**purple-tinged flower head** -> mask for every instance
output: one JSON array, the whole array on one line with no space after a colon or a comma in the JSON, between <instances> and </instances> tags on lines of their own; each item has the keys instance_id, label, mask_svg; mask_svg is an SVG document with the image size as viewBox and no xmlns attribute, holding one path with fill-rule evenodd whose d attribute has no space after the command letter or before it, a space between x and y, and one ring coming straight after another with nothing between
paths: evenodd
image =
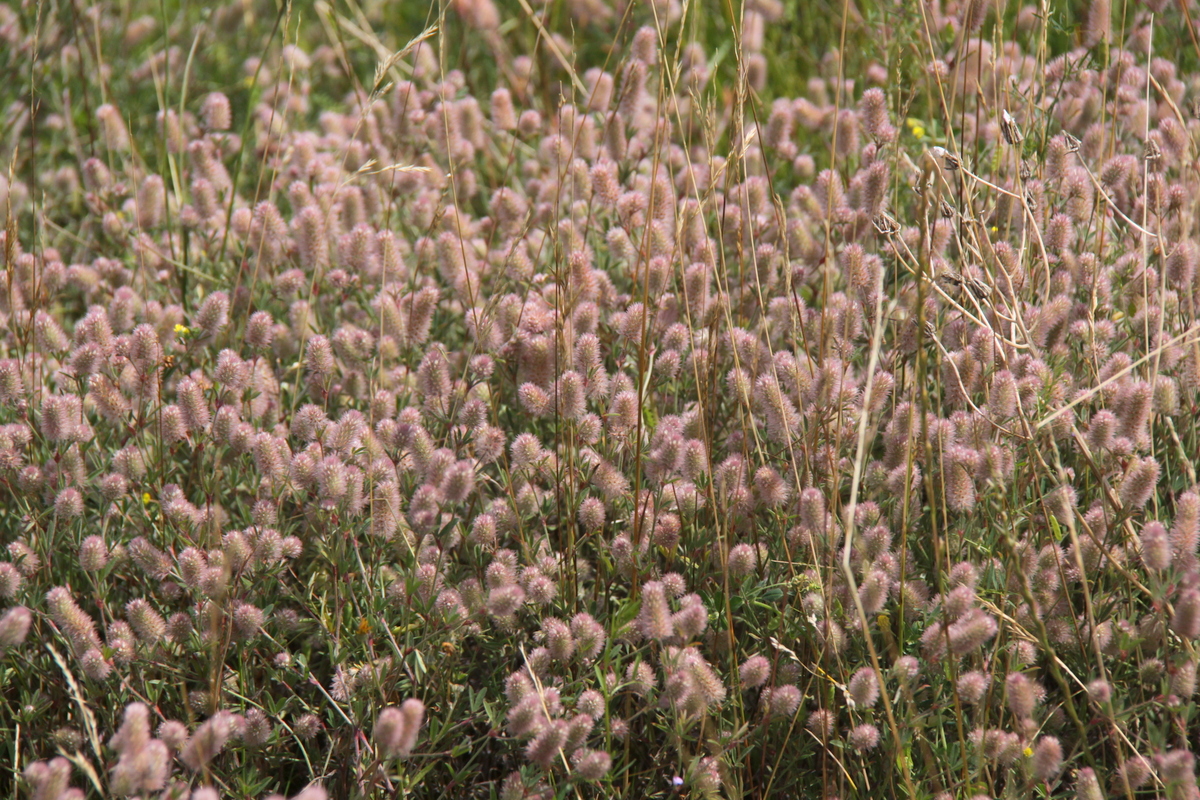
<instances>
[{"instance_id":1,"label":"purple-tinged flower head","mask_svg":"<svg viewBox=\"0 0 1200 800\"><path fill-rule=\"evenodd\" d=\"M35 341L39 349L47 353L62 353L70 347L70 340L55 319L45 311L39 310L34 315L34 329Z\"/></svg>"},{"instance_id":2,"label":"purple-tinged flower head","mask_svg":"<svg viewBox=\"0 0 1200 800\"><path fill-rule=\"evenodd\" d=\"M466 500L475 489L475 468L472 460L460 460L447 467L440 485L440 490L446 501L453 503L460 503Z\"/></svg>"},{"instance_id":3,"label":"purple-tinged flower head","mask_svg":"<svg viewBox=\"0 0 1200 800\"><path fill-rule=\"evenodd\" d=\"M1056 737L1044 736L1038 739L1035 745L1030 768L1033 777L1036 781L1043 782L1048 781L1058 775L1062 768L1063 752L1061 744Z\"/></svg>"},{"instance_id":4,"label":"purple-tinged flower head","mask_svg":"<svg viewBox=\"0 0 1200 800\"><path fill-rule=\"evenodd\" d=\"M1140 535L1139 547L1142 563L1149 571L1164 571L1170 567L1172 559L1171 543L1166 528L1161 522L1151 521L1145 525Z\"/></svg>"},{"instance_id":5,"label":"purple-tinged flower head","mask_svg":"<svg viewBox=\"0 0 1200 800\"><path fill-rule=\"evenodd\" d=\"M113 667L112 661L106 659L98 647L93 647L84 653L80 658L81 665L86 676L97 681L101 681L105 679L111 674Z\"/></svg>"},{"instance_id":6,"label":"purple-tinged flower head","mask_svg":"<svg viewBox=\"0 0 1200 800\"><path fill-rule=\"evenodd\" d=\"M1184 591L1176 601L1174 613L1169 625L1170 629L1181 637L1187 639L1195 639L1200 637L1200 591L1195 588L1189 588Z\"/></svg>"},{"instance_id":7,"label":"purple-tinged flower head","mask_svg":"<svg viewBox=\"0 0 1200 800\"><path fill-rule=\"evenodd\" d=\"M70 761L62 757L57 757L48 761L34 761L24 769L22 775L32 788L32 797L36 800L76 800L84 796L76 790L68 787L72 769Z\"/></svg>"},{"instance_id":8,"label":"purple-tinged flower head","mask_svg":"<svg viewBox=\"0 0 1200 800\"><path fill-rule=\"evenodd\" d=\"M629 478L610 462L601 461L592 476L592 483L600 492L608 504L629 496Z\"/></svg>"},{"instance_id":9,"label":"purple-tinged flower head","mask_svg":"<svg viewBox=\"0 0 1200 800\"><path fill-rule=\"evenodd\" d=\"M156 431L161 437L162 442L169 445L187 438L187 429L183 411L178 405L170 404L161 407L159 413L159 424Z\"/></svg>"},{"instance_id":10,"label":"purple-tinged flower head","mask_svg":"<svg viewBox=\"0 0 1200 800\"><path fill-rule=\"evenodd\" d=\"M1099 44L1108 42L1111 38L1112 13L1111 0L1091 0L1088 7L1084 30L1083 42L1085 47L1091 48Z\"/></svg>"},{"instance_id":11,"label":"purple-tinged flower head","mask_svg":"<svg viewBox=\"0 0 1200 800\"><path fill-rule=\"evenodd\" d=\"M311 337L306 344L305 353L305 367L308 374L319 380L326 380L333 375L336 366L332 347L328 338L319 334Z\"/></svg>"},{"instance_id":12,"label":"purple-tinged flower head","mask_svg":"<svg viewBox=\"0 0 1200 800\"><path fill-rule=\"evenodd\" d=\"M317 715L310 713L305 713L297 718L292 725L292 729L296 736L302 740L309 740L315 737L324 728L324 724Z\"/></svg>"},{"instance_id":13,"label":"purple-tinged flower head","mask_svg":"<svg viewBox=\"0 0 1200 800\"><path fill-rule=\"evenodd\" d=\"M274 332L274 320L268 311L258 311L250 316L246 327L245 340L250 347L260 352L264 352L270 348Z\"/></svg>"},{"instance_id":14,"label":"purple-tinged flower head","mask_svg":"<svg viewBox=\"0 0 1200 800\"><path fill-rule=\"evenodd\" d=\"M491 94L490 109L491 124L498 130L511 132L517 128L517 117L511 92L506 88L500 87Z\"/></svg>"},{"instance_id":15,"label":"purple-tinged flower head","mask_svg":"<svg viewBox=\"0 0 1200 800\"><path fill-rule=\"evenodd\" d=\"M824 533L827 525L827 517L824 497L819 489L811 487L802 491L799 500L799 512L800 524L808 530L818 533Z\"/></svg>"},{"instance_id":16,"label":"purple-tinged flower head","mask_svg":"<svg viewBox=\"0 0 1200 800\"><path fill-rule=\"evenodd\" d=\"M204 128L209 131L225 131L230 128L232 120L230 103L226 95L219 92L211 92L204 97L201 108L201 116Z\"/></svg>"},{"instance_id":17,"label":"purple-tinged flower head","mask_svg":"<svg viewBox=\"0 0 1200 800\"><path fill-rule=\"evenodd\" d=\"M697 639L707 627L708 617L708 611L698 595L690 594L680 599L681 609L672 616L672 624L675 630L675 634L685 641Z\"/></svg>"},{"instance_id":18,"label":"purple-tinged flower head","mask_svg":"<svg viewBox=\"0 0 1200 800\"><path fill-rule=\"evenodd\" d=\"M1166 258L1166 262L1162 268L1167 281L1180 291L1189 291L1195 281L1196 265L1200 259L1200 249L1193 240L1187 239L1179 243Z\"/></svg>"},{"instance_id":19,"label":"purple-tinged flower head","mask_svg":"<svg viewBox=\"0 0 1200 800\"><path fill-rule=\"evenodd\" d=\"M137 317L144 309L145 305L142 299L128 286L116 289L106 314L98 307L94 307L84 318L92 317L100 329L92 332L96 340L94 344L101 353L109 354L114 343L111 337L113 327L122 332L131 330L135 325Z\"/></svg>"},{"instance_id":20,"label":"purple-tinged flower head","mask_svg":"<svg viewBox=\"0 0 1200 800\"><path fill-rule=\"evenodd\" d=\"M118 152L128 151L130 146L129 134L123 118L119 110L111 104L103 104L96 109L96 118L99 123L106 147L111 151Z\"/></svg>"},{"instance_id":21,"label":"purple-tinged flower head","mask_svg":"<svg viewBox=\"0 0 1200 800\"><path fill-rule=\"evenodd\" d=\"M229 319L229 298L225 292L215 292L207 296L196 313L193 322L193 327L209 336L215 336L227 326Z\"/></svg>"},{"instance_id":22,"label":"purple-tinged flower head","mask_svg":"<svg viewBox=\"0 0 1200 800\"><path fill-rule=\"evenodd\" d=\"M536 110L530 109L526 109L519 115L517 123L517 130L520 135L525 138L531 138L537 135L541 132L543 123L541 115Z\"/></svg>"},{"instance_id":23,"label":"purple-tinged flower head","mask_svg":"<svg viewBox=\"0 0 1200 800\"><path fill-rule=\"evenodd\" d=\"M1112 448L1119 422L1114 412L1105 409L1097 412L1093 415L1089 424L1087 435L1088 447L1097 454Z\"/></svg>"},{"instance_id":24,"label":"purple-tinged flower head","mask_svg":"<svg viewBox=\"0 0 1200 800\"><path fill-rule=\"evenodd\" d=\"M220 159L220 155L212 142L206 139L192 141L186 148L196 177L204 180L218 193L229 191L232 187L232 181L227 170ZM216 214L205 214L201 213L207 218L212 218Z\"/></svg>"},{"instance_id":25,"label":"purple-tinged flower head","mask_svg":"<svg viewBox=\"0 0 1200 800\"><path fill-rule=\"evenodd\" d=\"M949 627L948 633L951 651L956 655L961 656L971 653L995 636L998 630L996 619L979 608L972 608Z\"/></svg>"},{"instance_id":26,"label":"purple-tinged flower head","mask_svg":"<svg viewBox=\"0 0 1200 800\"><path fill-rule=\"evenodd\" d=\"M318 206L310 205L301 209L294 219L292 226L295 236L300 265L308 272L312 274L320 273L329 266L330 243L324 213Z\"/></svg>"},{"instance_id":27,"label":"purple-tinged flower head","mask_svg":"<svg viewBox=\"0 0 1200 800\"><path fill-rule=\"evenodd\" d=\"M660 640L668 639L674 635L675 628L663 583L656 581L649 581L642 588L642 604L638 619L638 628L643 637Z\"/></svg>"},{"instance_id":28,"label":"purple-tinged flower head","mask_svg":"<svg viewBox=\"0 0 1200 800\"><path fill-rule=\"evenodd\" d=\"M107 565L109 557L109 551L102 536L94 534L84 538L79 551L79 564L81 569L87 572L97 572L101 570Z\"/></svg>"},{"instance_id":29,"label":"purple-tinged flower head","mask_svg":"<svg viewBox=\"0 0 1200 800\"><path fill-rule=\"evenodd\" d=\"M585 380L581 374L573 370L567 370L555 383L555 405L560 416L570 419L578 419L586 412Z\"/></svg>"},{"instance_id":30,"label":"purple-tinged flower head","mask_svg":"<svg viewBox=\"0 0 1200 800\"><path fill-rule=\"evenodd\" d=\"M653 26L643 26L636 31L631 44L631 57L650 67L657 63L658 55L658 45L657 32Z\"/></svg>"},{"instance_id":31,"label":"purple-tinged flower head","mask_svg":"<svg viewBox=\"0 0 1200 800\"><path fill-rule=\"evenodd\" d=\"M526 592L518 585L513 583L493 587L489 592L487 599L487 610L490 615L503 621L512 617L526 601Z\"/></svg>"},{"instance_id":32,"label":"purple-tinged flower head","mask_svg":"<svg viewBox=\"0 0 1200 800\"><path fill-rule=\"evenodd\" d=\"M532 762L544 768L549 768L559 756L567 742L569 731L568 723L562 719L546 722L525 749L526 757Z\"/></svg>"},{"instance_id":33,"label":"purple-tinged flower head","mask_svg":"<svg viewBox=\"0 0 1200 800\"><path fill-rule=\"evenodd\" d=\"M32 613L25 606L16 606L7 610L0 617L0 655L8 648L20 646L26 639L32 620Z\"/></svg>"},{"instance_id":34,"label":"purple-tinged flower head","mask_svg":"<svg viewBox=\"0 0 1200 800\"><path fill-rule=\"evenodd\" d=\"M246 243L256 251L266 266L274 266L282 259L284 242L288 234L288 226L276 205L269 200L263 200L254 206L251 218L250 230L248 230Z\"/></svg>"},{"instance_id":35,"label":"purple-tinged flower head","mask_svg":"<svg viewBox=\"0 0 1200 800\"><path fill-rule=\"evenodd\" d=\"M766 688L762 693L762 704L765 713L769 718L782 719L789 719L794 716L798 709L802 698L799 688L791 683L785 685Z\"/></svg>"},{"instance_id":36,"label":"purple-tinged flower head","mask_svg":"<svg viewBox=\"0 0 1200 800\"><path fill-rule=\"evenodd\" d=\"M159 176L153 174L146 177L139 187L136 197L136 212L138 225L143 228L155 228L161 225L164 217L166 196L163 179Z\"/></svg>"},{"instance_id":37,"label":"purple-tinged flower head","mask_svg":"<svg viewBox=\"0 0 1200 800\"><path fill-rule=\"evenodd\" d=\"M579 523L585 532L595 533L603 529L605 522L605 507L603 501L595 497L588 497L581 502L578 513Z\"/></svg>"},{"instance_id":38,"label":"purple-tinged flower head","mask_svg":"<svg viewBox=\"0 0 1200 800\"><path fill-rule=\"evenodd\" d=\"M517 706L525 698L535 694L535 686L528 673L524 668L510 674L505 680L505 695L511 706ZM541 704L540 697L534 696L539 708Z\"/></svg>"},{"instance_id":39,"label":"purple-tinged flower head","mask_svg":"<svg viewBox=\"0 0 1200 800\"><path fill-rule=\"evenodd\" d=\"M891 584L891 579L885 571L878 569L873 569L867 575L859 588L859 597L866 614L878 614L886 604Z\"/></svg>"},{"instance_id":40,"label":"purple-tinged flower head","mask_svg":"<svg viewBox=\"0 0 1200 800\"><path fill-rule=\"evenodd\" d=\"M888 115L886 96L881 88L874 87L863 92L858 107L858 113L864 130L875 142L886 143L894 140L896 136L896 129L891 125Z\"/></svg>"},{"instance_id":41,"label":"purple-tinged flower head","mask_svg":"<svg viewBox=\"0 0 1200 800\"><path fill-rule=\"evenodd\" d=\"M55 515L64 519L73 519L81 516L84 509L84 500L78 489L72 486L66 488L59 492L55 499L54 506Z\"/></svg>"},{"instance_id":42,"label":"purple-tinged flower head","mask_svg":"<svg viewBox=\"0 0 1200 800\"><path fill-rule=\"evenodd\" d=\"M911 682L917 679L920 674L920 663L915 656L900 656L892 666L892 673L899 680L903 682Z\"/></svg>"},{"instance_id":43,"label":"purple-tinged flower head","mask_svg":"<svg viewBox=\"0 0 1200 800\"><path fill-rule=\"evenodd\" d=\"M211 181L201 177L192 180L190 188L192 203L192 207L197 219L197 224L204 224L209 222L220 215L221 205L216 189Z\"/></svg>"},{"instance_id":44,"label":"purple-tinged flower head","mask_svg":"<svg viewBox=\"0 0 1200 800\"><path fill-rule=\"evenodd\" d=\"M1073 486L1069 484L1063 484L1045 496L1046 507L1058 522L1065 527L1069 525L1074 516L1077 503L1077 494Z\"/></svg>"},{"instance_id":45,"label":"purple-tinged flower head","mask_svg":"<svg viewBox=\"0 0 1200 800\"><path fill-rule=\"evenodd\" d=\"M1031 331L1031 338L1038 347L1045 348L1051 347L1061 340L1066 331L1066 325L1072 306L1071 298L1065 295L1058 295L1043 306L1038 314Z\"/></svg>"},{"instance_id":46,"label":"purple-tinged flower head","mask_svg":"<svg viewBox=\"0 0 1200 800\"><path fill-rule=\"evenodd\" d=\"M49 395L43 400L40 426L42 434L51 442L64 442L74 440L79 432L82 415L82 406L79 398L73 395Z\"/></svg>"},{"instance_id":47,"label":"purple-tinged flower head","mask_svg":"<svg viewBox=\"0 0 1200 800\"><path fill-rule=\"evenodd\" d=\"M1168 788L1168 796L1194 797L1196 793L1195 756L1187 749L1173 749L1155 757L1154 761L1163 782Z\"/></svg>"},{"instance_id":48,"label":"purple-tinged flower head","mask_svg":"<svg viewBox=\"0 0 1200 800\"><path fill-rule=\"evenodd\" d=\"M496 520L494 516L488 513L482 513L475 517L472 523L471 531L468 537L468 541L475 546L488 550L494 549L498 541Z\"/></svg>"},{"instance_id":49,"label":"purple-tinged flower head","mask_svg":"<svg viewBox=\"0 0 1200 800\"><path fill-rule=\"evenodd\" d=\"M480 31L493 31L500 26L500 14L493 0L453 0L451 5L460 16L467 27Z\"/></svg>"},{"instance_id":50,"label":"purple-tinged flower head","mask_svg":"<svg viewBox=\"0 0 1200 800\"><path fill-rule=\"evenodd\" d=\"M1031 718L1036 707L1041 701L1045 693L1042 687L1022 673L1015 672L1008 675L1005 682L1007 704L1014 715L1019 719Z\"/></svg>"},{"instance_id":51,"label":"purple-tinged flower head","mask_svg":"<svg viewBox=\"0 0 1200 800\"><path fill-rule=\"evenodd\" d=\"M113 469L131 480L140 480L146 473L146 464L139 449L134 445L128 445L117 452L113 458Z\"/></svg>"},{"instance_id":52,"label":"purple-tinged flower head","mask_svg":"<svg viewBox=\"0 0 1200 800\"><path fill-rule=\"evenodd\" d=\"M1137 171L1137 159L1131 155L1119 154L1106 161L1100 171L1100 182L1112 193L1116 192L1121 198L1127 195L1129 186ZM1066 176L1077 175L1076 168L1066 171Z\"/></svg>"},{"instance_id":53,"label":"purple-tinged flower head","mask_svg":"<svg viewBox=\"0 0 1200 800\"><path fill-rule=\"evenodd\" d=\"M963 703L970 705L977 705L982 701L987 692L989 680L986 674L977 670L962 673L957 680L956 686L958 694Z\"/></svg>"},{"instance_id":54,"label":"purple-tinged flower head","mask_svg":"<svg viewBox=\"0 0 1200 800\"><path fill-rule=\"evenodd\" d=\"M1148 440L1149 435L1148 426L1153 400L1153 386L1145 381L1135 381L1127 384L1117 399L1116 410L1119 422L1116 435L1125 437L1139 446Z\"/></svg>"},{"instance_id":55,"label":"purple-tinged flower head","mask_svg":"<svg viewBox=\"0 0 1200 800\"><path fill-rule=\"evenodd\" d=\"M1111 780L1111 787L1114 794L1123 795L1126 791L1126 786L1130 790L1135 790L1141 787L1153 777L1153 768L1151 762L1143 756L1136 754L1120 763Z\"/></svg>"},{"instance_id":56,"label":"purple-tinged flower head","mask_svg":"<svg viewBox=\"0 0 1200 800\"><path fill-rule=\"evenodd\" d=\"M817 177L814 191L815 201L820 214L829 219L836 219L845 212L847 207L844 189L839 174L831 170L827 169L821 171Z\"/></svg>"},{"instance_id":57,"label":"purple-tinged flower head","mask_svg":"<svg viewBox=\"0 0 1200 800\"><path fill-rule=\"evenodd\" d=\"M201 385L190 377L186 377L179 382L177 389L177 400L185 427L192 433L200 432L207 428L211 420L211 413Z\"/></svg>"},{"instance_id":58,"label":"purple-tinged flower head","mask_svg":"<svg viewBox=\"0 0 1200 800\"><path fill-rule=\"evenodd\" d=\"M603 649L607 636L604 627L589 614L582 612L573 616L570 622L571 633L574 638L576 655L585 662L589 662L595 659Z\"/></svg>"},{"instance_id":59,"label":"purple-tinged flower head","mask_svg":"<svg viewBox=\"0 0 1200 800\"><path fill-rule=\"evenodd\" d=\"M944 461L944 489L947 504L952 511L967 512L974 508L976 501L976 494L974 480L974 469L978 459L978 454L969 448L957 444L946 447Z\"/></svg>"},{"instance_id":60,"label":"purple-tinged flower head","mask_svg":"<svg viewBox=\"0 0 1200 800\"><path fill-rule=\"evenodd\" d=\"M772 467L763 465L754 474L754 489L759 501L764 507L777 508L786 505L791 497L791 485L778 474Z\"/></svg>"},{"instance_id":61,"label":"purple-tinged flower head","mask_svg":"<svg viewBox=\"0 0 1200 800\"><path fill-rule=\"evenodd\" d=\"M747 688L756 688L766 683L770 676L771 668L769 660L761 655L755 655L747 659L739 668L739 677L743 686Z\"/></svg>"},{"instance_id":62,"label":"purple-tinged flower head","mask_svg":"<svg viewBox=\"0 0 1200 800\"><path fill-rule=\"evenodd\" d=\"M1049 221L1045 236L1045 245L1050 252L1061 254L1073 248L1075 244L1075 232L1074 222L1065 214L1057 213Z\"/></svg>"},{"instance_id":63,"label":"purple-tinged flower head","mask_svg":"<svg viewBox=\"0 0 1200 800\"><path fill-rule=\"evenodd\" d=\"M874 561L878 559L890 550L892 541L892 532L886 524L875 524L865 528L862 532L861 545L860 545L862 556L870 561ZM859 515L857 511L862 511L867 504L861 504L856 511L856 519ZM865 524L867 520L855 520L859 525Z\"/></svg>"},{"instance_id":64,"label":"purple-tinged flower head","mask_svg":"<svg viewBox=\"0 0 1200 800\"><path fill-rule=\"evenodd\" d=\"M1180 410L1179 399L1179 385L1174 378L1166 375L1157 375L1153 385L1153 398L1152 407L1155 413L1169 417L1177 416Z\"/></svg>"},{"instance_id":65,"label":"purple-tinged flower head","mask_svg":"<svg viewBox=\"0 0 1200 800\"><path fill-rule=\"evenodd\" d=\"M742 578L753 573L757 567L757 551L754 546L746 543L741 543L731 548L729 552L728 563L730 574L735 578Z\"/></svg>"},{"instance_id":66,"label":"purple-tinged flower head","mask_svg":"<svg viewBox=\"0 0 1200 800\"><path fill-rule=\"evenodd\" d=\"M1062 133L1051 138L1046 148L1044 178L1049 181L1058 182L1062 180L1073 166L1075 157L1068 146L1067 139Z\"/></svg>"},{"instance_id":67,"label":"purple-tinged flower head","mask_svg":"<svg viewBox=\"0 0 1200 800\"><path fill-rule=\"evenodd\" d=\"M806 721L806 728L817 737L820 741L825 742L829 741L833 734L834 730L834 716L828 709L817 709L810 713Z\"/></svg>"},{"instance_id":68,"label":"purple-tinged flower head","mask_svg":"<svg viewBox=\"0 0 1200 800\"><path fill-rule=\"evenodd\" d=\"M838 156L844 159L858 154L860 148L859 119L857 113L850 109L842 109L837 115L834 130L835 145Z\"/></svg>"},{"instance_id":69,"label":"purple-tinged flower head","mask_svg":"<svg viewBox=\"0 0 1200 800\"><path fill-rule=\"evenodd\" d=\"M1104 705L1108 703L1112 696L1112 686L1106 681L1098 679L1087 684L1086 689L1090 701L1099 705Z\"/></svg>"},{"instance_id":70,"label":"purple-tinged flower head","mask_svg":"<svg viewBox=\"0 0 1200 800\"><path fill-rule=\"evenodd\" d=\"M626 670L626 682L631 692L640 697L645 697L657 688L657 679L653 669L642 660L629 664Z\"/></svg>"},{"instance_id":71,"label":"purple-tinged flower head","mask_svg":"<svg viewBox=\"0 0 1200 800\"><path fill-rule=\"evenodd\" d=\"M93 403L97 411L109 422L118 423L124 419L130 410L128 402L115 383L107 376L99 373L89 375L88 380L89 391L87 396Z\"/></svg>"},{"instance_id":72,"label":"purple-tinged flower head","mask_svg":"<svg viewBox=\"0 0 1200 800\"><path fill-rule=\"evenodd\" d=\"M90 649L99 649L100 643L93 620L78 606L66 587L56 587L47 592L47 605L52 620L66 634L77 654L84 654Z\"/></svg>"},{"instance_id":73,"label":"purple-tinged flower head","mask_svg":"<svg viewBox=\"0 0 1200 800\"><path fill-rule=\"evenodd\" d=\"M621 71L621 77L617 97L617 106L620 117L610 120L609 125L635 121L639 116L641 107L646 97L646 87L648 72L648 66L645 62L635 58L627 62ZM618 154L610 152L610 157L620 161Z\"/></svg>"},{"instance_id":74,"label":"purple-tinged flower head","mask_svg":"<svg viewBox=\"0 0 1200 800\"><path fill-rule=\"evenodd\" d=\"M244 715L244 724L240 736L243 743L248 747L254 748L260 747L268 742L272 731L272 727L269 719L263 711L257 708L249 708Z\"/></svg>"},{"instance_id":75,"label":"purple-tinged flower head","mask_svg":"<svg viewBox=\"0 0 1200 800\"><path fill-rule=\"evenodd\" d=\"M222 711L216 713L199 726L183 747L179 755L180 760L190 769L197 772L206 767L224 748L234 730L234 715L229 712Z\"/></svg>"},{"instance_id":76,"label":"purple-tinged flower head","mask_svg":"<svg viewBox=\"0 0 1200 800\"><path fill-rule=\"evenodd\" d=\"M871 667L863 667L854 673L848 685L848 697L856 707L865 709L874 706L880 695L880 690L877 678Z\"/></svg>"},{"instance_id":77,"label":"purple-tinged flower head","mask_svg":"<svg viewBox=\"0 0 1200 800\"><path fill-rule=\"evenodd\" d=\"M260 473L268 480L274 480L282 477L285 473L285 467L291 460L291 453L284 453L285 442L277 441L275 437L266 432L261 432L253 437L253 448L255 464Z\"/></svg>"},{"instance_id":78,"label":"purple-tinged flower head","mask_svg":"<svg viewBox=\"0 0 1200 800\"><path fill-rule=\"evenodd\" d=\"M118 752L121 756L137 754L151 741L149 721L149 709L142 703L135 702L127 706L124 712L122 725L109 741L109 746Z\"/></svg>"},{"instance_id":79,"label":"purple-tinged flower head","mask_svg":"<svg viewBox=\"0 0 1200 800\"><path fill-rule=\"evenodd\" d=\"M14 359L2 359L0 363L0 403L12 403L20 399L25 393L24 381L21 374L20 363Z\"/></svg>"},{"instance_id":80,"label":"purple-tinged flower head","mask_svg":"<svg viewBox=\"0 0 1200 800\"><path fill-rule=\"evenodd\" d=\"M880 738L879 732L876 726L868 723L864 723L853 728L847 735L847 742L854 750L862 752L873 749L878 746Z\"/></svg>"},{"instance_id":81,"label":"purple-tinged flower head","mask_svg":"<svg viewBox=\"0 0 1200 800\"><path fill-rule=\"evenodd\" d=\"M232 616L235 638L240 641L249 641L259 634L264 624L264 614L262 610L248 603L242 602L235 605Z\"/></svg>"},{"instance_id":82,"label":"purple-tinged flower head","mask_svg":"<svg viewBox=\"0 0 1200 800\"><path fill-rule=\"evenodd\" d=\"M542 621L541 632L544 638L545 646L553 660L560 661L568 661L575 651L575 643L568 624L562 620L552 617L548 617Z\"/></svg>"},{"instance_id":83,"label":"purple-tinged flower head","mask_svg":"<svg viewBox=\"0 0 1200 800\"><path fill-rule=\"evenodd\" d=\"M593 781L601 780L611 770L612 758L606 751L583 748L574 752L571 757L571 761L574 773L584 780Z\"/></svg>"},{"instance_id":84,"label":"purple-tinged flower head","mask_svg":"<svg viewBox=\"0 0 1200 800\"><path fill-rule=\"evenodd\" d=\"M1194 556L1200 543L1200 495L1193 491L1182 493L1176 500L1174 521L1170 533L1170 540L1175 557L1188 556Z\"/></svg>"},{"instance_id":85,"label":"purple-tinged flower head","mask_svg":"<svg viewBox=\"0 0 1200 800\"><path fill-rule=\"evenodd\" d=\"M1128 510L1139 509L1143 508L1153 494L1159 478L1160 468L1157 460L1152 457L1147 457L1139 459L1135 459L1127 471L1119 486L1118 493L1123 508Z\"/></svg>"},{"instance_id":86,"label":"purple-tinged flower head","mask_svg":"<svg viewBox=\"0 0 1200 800\"><path fill-rule=\"evenodd\" d=\"M1197 690L1197 664L1195 660L1188 659L1176 665L1172 670L1170 677L1170 693L1186 701L1190 700Z\"/></svg>"},{"instance_id":87,"label":"purple-tinged flower head","mask_svg":"<svg viewBox=\"0 0 1200 800\"><path fill-rule=\"evenodd\" d=\"M1009 766L1013 764L1021 757L1023 741L1019 734L993 728L994 729L976 729L970 733L970 739L980 751L985 758L998 761L1005 766Z\"/></svg>"},{"instance_id":88,"label":"purple-tinged flower head","mask_svg":"<svg viewBox=\"0 0 1200 800\"><path fill-rule=\"evenodd\" d=\"M139 536L130 541L127 547L129 557L146 576L157 581L165 579L169 574L173 566L168 556L162 551L155 547L143 537Z\"/></svg>"},{"instance_id":89,"label":"purple-tinged flower head","mask_svg":"<svg viewBox=\"0 0 1200 800\"><path fill-rule=\"evenodd\" d=\"M778 98L772 104L771 112L763 132L764 143L769 147L783 154L782 150L789 149L794 153L795 147L791 140L794 127L794 118L791 102L785 98Z\"/></svg>"}]
</instances>

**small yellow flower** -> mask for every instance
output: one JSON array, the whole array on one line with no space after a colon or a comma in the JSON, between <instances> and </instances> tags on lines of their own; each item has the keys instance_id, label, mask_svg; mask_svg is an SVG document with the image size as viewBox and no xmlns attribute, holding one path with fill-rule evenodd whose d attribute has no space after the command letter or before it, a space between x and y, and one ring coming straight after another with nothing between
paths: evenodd
<instances>
[{"instance_id":1,"label":"small yellow flower","mask_svg":"<svg viewBox=\"0 0 1200 800\"><path fill-rule=\"evenodd\" d=\"M923 125L920 121L913 118L907 118L906 123L914 137L919 139L925 136L926 131Z\"/></svg>"},{"instance_id":2,"label":"small yellow flower","mask_svg":"<svg viewBox=\"0 0 1200 800\"><path fill-rule=\"evenodd\" d=\"M178 335L182 336L190 333L190 329L186 326L181 324L176 324L174 327L174 332Z\"/></svg>"},{"instance_id":3,"label":"small yellow flower","mask_svg":"<svg viewBox=\"0 0 1200 800\"><path fill-rule=\"evenodd\" d=\"M1026 746L1023 751L1024 756L1028 758L1033 756L1033 748Z\"/></svg>"},{"instance_id":4,"label":"small yellow flower","mask_svg":"<svg viewBox=\"0 0 1200 800\"><path fill-rule=\"evenodd\" d=\"M149 505L152 500L151 494L147 492L142 494L142 501L144 505Z\"/></svg>"}]
</instances>

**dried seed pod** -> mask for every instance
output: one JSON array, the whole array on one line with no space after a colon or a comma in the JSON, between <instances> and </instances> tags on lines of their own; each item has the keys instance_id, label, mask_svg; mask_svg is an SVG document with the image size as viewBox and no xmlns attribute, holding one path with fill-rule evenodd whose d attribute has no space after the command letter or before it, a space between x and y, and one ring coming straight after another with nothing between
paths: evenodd
<instances>
[{"instance_id":1,"label":"dried seed pod","mask_svg":"<svg viewBox=\"0 0 1200 800\"><path fill-rule=\"evenodd\" d=\"M1007 144L1011 146L1019 145L1023 141L1024 137L1016 121L1006 108L1002 113L1000 126L1002 135Z\"/></svg>"},{"instance_id":2,"label":"dried seed pod","mask_svg":"<svg viewBox=\"0 0 1200 800\"><path fill-rule=\"evenodd\" d=\"M881 212L874 216L872 220L874 226L881 235L889 236L899 232L900 227L896 220L885 212Z\"/></svg>"}]
</instances>

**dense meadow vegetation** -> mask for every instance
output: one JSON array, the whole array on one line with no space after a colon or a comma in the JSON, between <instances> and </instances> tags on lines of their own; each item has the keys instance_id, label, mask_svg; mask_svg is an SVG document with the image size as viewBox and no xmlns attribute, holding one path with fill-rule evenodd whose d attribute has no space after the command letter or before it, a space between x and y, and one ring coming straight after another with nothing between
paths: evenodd
<instances>
[{"instance_id":1,"label":"dense meadow vegetation","mask_svg":"<svg viewBox=\"0 0 1200 800\"><path fill-rule=\"evenodd\" d=\"M1193 0L895 0L228 0L0 1L0 735L2 798L629 798L1198 798L1200 618L1200 222L1200 6Z\"/></svg>"}]
</instances>

